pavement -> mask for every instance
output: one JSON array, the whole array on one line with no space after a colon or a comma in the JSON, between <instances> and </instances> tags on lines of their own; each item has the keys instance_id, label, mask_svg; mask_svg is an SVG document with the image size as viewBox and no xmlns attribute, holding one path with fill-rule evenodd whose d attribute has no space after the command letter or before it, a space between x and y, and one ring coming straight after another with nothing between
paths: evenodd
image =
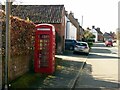
<instances>
[{"instance_id":1,"label":"pavement","mask_svg":"<svg viewBox=\"0 0 120 90\"><path fill-rule=\"evenodd\" d=\"M23 78L21 77L16 84L10 84L13 86L9 89L12 90L20 90L18 89L22 90L24 89L26 90L26 89L30 90L28 89L35 90L44 90L49 89L47 90L51 89L54 90L63 89L61 90L66 89L64 90L68 89L69 90L73 89L75 84L77 80L80 75L83 68L86 63L85 63L87 59L87 56L86 55L82 55L78 54L80 55L73 54L73 52L67 52L60 55L55 55L56 59L56 65L55 72L52 74L47 75L45 74L41 74L41 78L40 76L38 77L39 74L37 75L32 74L32 78L31 75L26 75L29 76L31 79L31 80L26 80L28 79L25 75ZM36 79L34 80L35 76L37 79L36 81ZM22 81L19 82L19 80L20 80ZM34 81L31 81L32 79ZM24 78L25 80L22 79ZM21 83L22 82L24 83Z\"/></svg>"},{"instance_id":2,"label":"pavement","mask_svg":"<svg viewBox=\"0 0 120 90\"><path fill-rule=\"evenodd\" d=\"M62 58L62 62L61 60L59 67L58 65L58 70L55 70L57 71L53 74L55 75L50 75L45 79L41 85L39 85L39 88L37 85L38 89L36 90L40 90L43 89L41 90L48 89L57 89L55 88L60 89L70 89L74 88L74 84L75 84L79 76L79 75L85 64L86 60L83 56L83 59L81 56L81 60L78 56L78 58L74 56L60 55L56 55L57 58Z\"/></svg>"}]
</instances>

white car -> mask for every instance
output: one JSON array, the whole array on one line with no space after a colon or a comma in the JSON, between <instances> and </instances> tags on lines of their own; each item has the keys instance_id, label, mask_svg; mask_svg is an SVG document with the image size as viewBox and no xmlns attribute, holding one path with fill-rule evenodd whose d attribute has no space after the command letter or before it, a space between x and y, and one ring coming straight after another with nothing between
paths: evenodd
<instances>
[{"instance_id":1,"label":"white car","mask_svg":"<svg viewBox=\"0 0 120 90\"><path fill-rule=\"evenodd\" d=\"M77 53L77 52L81 53L85 53L87 56L89 53L90 49L87 42L77 42L74 49L73 53Z\"/></svg>"}]
</instances>

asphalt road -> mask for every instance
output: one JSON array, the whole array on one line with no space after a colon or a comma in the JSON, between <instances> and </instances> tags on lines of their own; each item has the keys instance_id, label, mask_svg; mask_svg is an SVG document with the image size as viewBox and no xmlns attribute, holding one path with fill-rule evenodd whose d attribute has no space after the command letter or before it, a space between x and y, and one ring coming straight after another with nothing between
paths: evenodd
<instances>
[{"instance_id":1,"label":"asphalt road","mask_svg":"<svg viewBox=\"0 0 120 90\"><path fill-rule=\"evenodd\" d=\"M119 64L118 66L118 55L117 51L118 51L117 47L106 47L105 48L104 43L96 43L95 45L94 43L94 48L93 46L89 55L85 66L79 77L79 78L76 83L75 86L76 89L85 88L83 89L87 88L87 90L94 88L92 89L97 90L119 90L118 87L119 89L119 85L118 83L120 79L119 80L120 73L117 71L119 71L118 68Z\"/></svg>"}]
</instances>

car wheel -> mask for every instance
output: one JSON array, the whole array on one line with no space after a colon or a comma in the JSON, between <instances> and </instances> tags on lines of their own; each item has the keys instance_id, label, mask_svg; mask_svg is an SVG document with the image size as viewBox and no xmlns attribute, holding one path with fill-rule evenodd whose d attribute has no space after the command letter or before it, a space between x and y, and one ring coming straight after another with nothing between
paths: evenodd
<instances>
[{"instance_id":1,"label":"car wheel","mask_svg":"<svg viewBox=\"0 0 120 90\"><path fill-rule=\"evenodd\" d=\"M90 54L88 53L84 53L88 56Z\"/></svg>"},{"instance_id":2,"label":"car wheel","mask_svg":"<svg viewBox=\"0 0 120 90\"><path fill-rule=\"evenodd\" d=\"M75 50L73 53L74 54L76 54Z\"/></svg>"}]
</instances>

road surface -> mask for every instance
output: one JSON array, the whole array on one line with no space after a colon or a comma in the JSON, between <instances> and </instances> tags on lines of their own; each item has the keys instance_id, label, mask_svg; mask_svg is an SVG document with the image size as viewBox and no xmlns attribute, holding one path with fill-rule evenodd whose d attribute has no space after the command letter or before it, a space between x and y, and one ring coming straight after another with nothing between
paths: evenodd
<instances>
[{"instance_id":1,"label":"road surface","mask_svg":"<svg viewBox=\"0 0 120 90\"><path fill-rule=\"evenodd\" d=\"M95 45L94 43L94 48L93 46L89 55L85 66L76 83L75 88L96 88L95 90L99 89L100 90L118 90L119 84L117 83L119 83L118 79L120 75L120 73L118 73L118 55L117 51L118 51L117 47L106 47L105 48L104 43L96 43Z\"/></svg>"}]
</instances>

